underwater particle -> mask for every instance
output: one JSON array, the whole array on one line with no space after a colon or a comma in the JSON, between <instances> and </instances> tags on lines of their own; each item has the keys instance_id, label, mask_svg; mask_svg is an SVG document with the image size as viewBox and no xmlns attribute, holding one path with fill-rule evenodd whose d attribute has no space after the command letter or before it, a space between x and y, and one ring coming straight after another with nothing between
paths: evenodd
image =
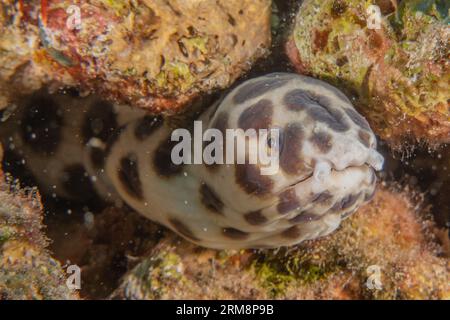
<instances>
[{"instance_id":1,"label":"underwater particle","mask_svg":"<svg viewBox=\"0 0 450 320\"><path fill-rule=\"evenodd\" d=\"M408 146L424 142L433 148L450 142L450 48L449 44L450 30L448 23L448 6L439 1L426 1L422 0L404 1L397 5L397 1L376 1L380 8L381 15L379 28L372 28L368 22L368 3L354 0L305 0L301 6L295 20L295 25L286 45L287 53L298 72L311 75L325 80L339 87L352 97L358 110L365 115L375 132L395 149L404 149Z\"/></svg>"},{"instance_id":2,"label":"underwater particle","mask_svg":"<svg viewBox=\"0 0 450 320\"><path fill-rule=\"evenodd\" d=\"M92 229L94 225L94 216L92 212L89 211L84 214L84 223L87 229Z\"/></svg>"}]
</instances>

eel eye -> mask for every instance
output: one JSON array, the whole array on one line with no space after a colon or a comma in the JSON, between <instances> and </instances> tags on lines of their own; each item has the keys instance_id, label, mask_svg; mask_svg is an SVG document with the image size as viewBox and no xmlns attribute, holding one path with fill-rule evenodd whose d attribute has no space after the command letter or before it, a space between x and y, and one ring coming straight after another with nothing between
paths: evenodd
<instances>
[{"instance_id":1,"label":"eel eye","mask_svg":"<svg viewBox=\"0 0 450 320\"><path fill-rule=\"evenodd\" d=\"M277 127L274 127L269 130L267 137L267 146L272 150L279 153L283 150L282 149L284 142L282 129Z\"/></svg>"}]
</instances>

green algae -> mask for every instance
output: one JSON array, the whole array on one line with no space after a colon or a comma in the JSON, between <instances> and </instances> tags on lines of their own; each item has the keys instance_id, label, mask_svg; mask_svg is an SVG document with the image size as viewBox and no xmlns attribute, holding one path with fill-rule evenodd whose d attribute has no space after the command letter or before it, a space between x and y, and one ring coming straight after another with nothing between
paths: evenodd
<instances>
[{"instance_id":1,"label":"green algae","mask_svg":"<svg viewBox=\"0 0 450 320\"><path fill-rule=\"evenodd\" d=\"M163 299L167 295L167 291L174 289L175 286L189 286L188 280L183 274L183 267L181 257L172 251L168 251L166 252L159 252L153 256L145 259L140 263L130 272L129 283L126 289L128 295L137 299Z\"/></svg>"},{"instance_id":2,"label":"green algae","mask_svg":"<svg viewBox=\"0 0 450 320\"><path fill-rule=\"evenodd\" d=\"M318 261L314 261L314 257L310 256L307 250L300 250L286 254L284 251L275 253L269 252L258 255L251 265L262 287L264 287L272 298L278 298L283 296L288 288L295 286L306 286L311 285L326 279L331 274L337 272L340 268L338 263L339 259L336 260L336 264L324 264Z\"/></svg>"},{"instance_id":3,"label":"green algae","mask_svg":"<svg viewBox=\"0 0 450 320\"><path fill-rule=\"evenodd\" d=\"M189 67L186 63L178 61L170 62L165 65L160 73L155 77L157 86L160 89L165 89L175 87L179 89L183 93L188 91L192 86L195 80L195 78L190 71Z\"/></svg>"},{"instance_id":4,"label":"green algae","mask_svg":"<svg viewBox=\"0 0 450 320\"><path fill-rule=\"evenodd\" d=\"M130 1L126 0L99 0L107 7L113 9L116 15L119 16L126 14L130 7Z\"/></svg>"}]
</instances>

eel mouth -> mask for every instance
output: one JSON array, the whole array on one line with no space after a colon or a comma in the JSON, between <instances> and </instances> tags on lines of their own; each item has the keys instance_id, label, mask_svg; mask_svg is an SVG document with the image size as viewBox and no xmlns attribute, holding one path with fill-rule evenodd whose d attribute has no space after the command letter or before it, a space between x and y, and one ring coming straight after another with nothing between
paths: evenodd
<instances>
[{"instance_id":1,"label":"eel mouth","mask_svg":"<svg viewBox=\"0 0 450 320\"><path fill-rule=\"evenodd\" d=\"M372 169L376 171L382 171L384 163L384 158L377 150L373 149L370 151L366 161L362 164L357 166L348 166L340 170L336 169L330 162L326 161L319 161L317 162L309 175L292 183L285 187L281 190L276 193L278 196L282 193L288 190L296 188L299 184L303 183L312 178L319 182L324 183L330 175L334 172L342 172L351 168L362 168L367 167Z\"/></svg>"},{"instance_id":2,"label":"eel mouth","mask_svg":"<svg viewBox=\"0 0 450 320\"><path fill-rule=\"evenodd\" d=\"M348 166L342 170L338 170L331 165L329 161L321 161L317 162L314 168L313 174L312 174L315 179L320 182L324 182L329 175L330 175L332 171L342 171L352 167L360 167L364 165L368 166L376 171L381 171L383 167L384 163L384 158L379 152L374 149L371 149L366 160L364 164L359 166Z\"/></svg>"},{"instance_id":3,"label":"eel mouth","mask_svg":"<svg viewBox=\"0 0 450 320\"><path fill-rule=\"evenodd\" d=\"M324 173L320 171L319 167L319 177L317 177L316 170L311 171L311 172L308 176L298 180L284 187L280 190L276 192L273 200L270 204L263 207L259 208L259 210L264 210L276 206L280 204L280 197L282 194L291 190L295 190L301 186L302 184L306 184L310 183L314 180L319 183L324 183L333 173L344 172L350 169L356 169L360 170L371 169L373 174L377 170L368 163L363 164L358 166L349 166L342 170L338 170L334 168L329 168L331 169L326 168L326 172ZM314 199L310 199L309 201L314 201ZM282 219L284 215L280 217Z\"/></svg>"}]
</instances>

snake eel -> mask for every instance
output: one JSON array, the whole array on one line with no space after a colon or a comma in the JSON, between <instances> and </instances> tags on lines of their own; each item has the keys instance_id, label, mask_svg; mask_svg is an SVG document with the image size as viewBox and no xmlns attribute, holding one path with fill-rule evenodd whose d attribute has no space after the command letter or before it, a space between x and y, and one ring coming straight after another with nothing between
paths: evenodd
<instances>
[{"instance_id":1,"label":"snake eel","mask_svg":"<svg viewBox=\"0 0 450 320\"><path fill-rule=\"evenodd\" d=\"M236 248L271 248L292 245L329 234L339 226L340 222L373 197L376 184L376 171L382 169L383 157L376 150L376 138L365 119L355 110L350 101L341 91L322 81L301 75L286 73L274 73L248 80L233 89L199 115L195 121L201 121L203 130L214 128L223 132L227 129L279 129L279 169L273 175L262 175L258 163L214 164L174 164L171 160L171 151L175 143L171 138L173 127L166 118L147 114L142 110L103 101L93 96L78 98L60 94L50 95L35 94L23 108L18 108L1 127L2 145L25 164L37 181L41 192L71 199L82 199L98 193L106 201L117 204L123 202L146 217L167 227L188 240L202 246L219 249Z\"/></svg>"}]
</instances>

